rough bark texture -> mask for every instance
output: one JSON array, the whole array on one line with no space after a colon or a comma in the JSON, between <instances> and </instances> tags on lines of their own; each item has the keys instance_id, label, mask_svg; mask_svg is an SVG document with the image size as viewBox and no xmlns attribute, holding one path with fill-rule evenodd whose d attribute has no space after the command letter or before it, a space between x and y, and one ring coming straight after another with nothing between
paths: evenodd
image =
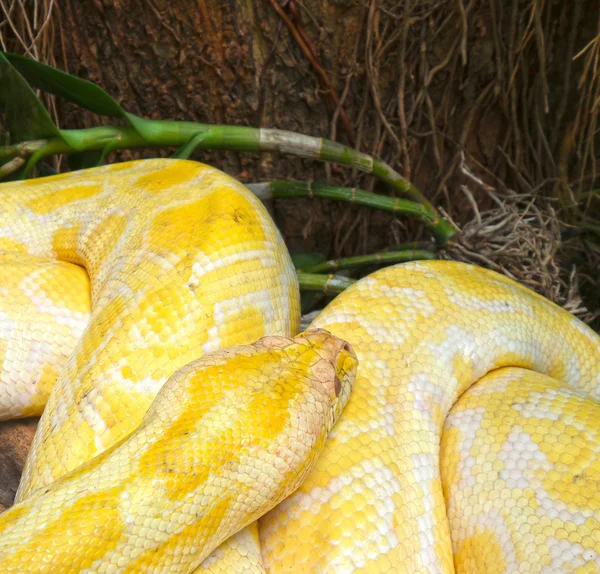
<instances>
[{"instance_id":1,"label":"rough bark texture","mask_svg":"<svg viewBox=\"0 0 600 574\"><path fill-rule=\"evenodd\" d=\"M45 59L77 75L99 83L127 109L145 117L273 127L329 137L378 155L400 170L460 224L474 219L474 202L481 212L494 205L485 186L465 177L465 166L501 194L508 188L558 199L561 203L580 202L582 193L597 183L594 145L600 85L596 71L600 41L593 41L599 28L596 0L571 3L549 0L499 2L495 0L303 0L144 0L137 2L113 0L67 0L53 6L51 40ZM420 228L400 219L360 209L326 203L296 200L276 203L276 217L291 250L317 250L336 256L369 252L401 240L416 238ZM371 188L373 180L306 161L228 153L203 153L196 156L247 182L274 178L323 179ZM70 105L60 105L57 113L63 127L90 126L102 121ZM343 104L337 109L329 85ZM19 51L20 44L13 38L9 47Z\"/></svg>"},{"instance_id":2,"label":"rough bark texture","mask_svg":"<svg viewBox=\"0 0 600 574\"><path fill-rule=\"evenodd\" d=\"M72 73L99 83L127 109L145 117L280 128L332 138L351 144L354 140L365 150L390 157L399 166L399 150L394 149L381 119L390 112L376 109L396 99L398 64L398 53L387 54L383 65L373 61L374 42L380 41L366 30L377 26L376 36L387 35L394 20L388 17L381 25L374 21L383 15L359 2L329 2L312 0L293 6L300 12L297 29L309 36L317 59L340 97L349 81L343 108L354 121L356 139L350 136L339 118L336 126L331 122L335 107L306 55L270 1L229 0L116 2L87 0L83 2L66 1L61 12L65 59L62 66ZM291 250L319 250L330 256L373 251L405 238L404 222L381 214L318 202L298 200L277 203L276 215ZM218 166L246 182L276 178L304 179L326 179L325 167L314 162L228 153L201 153L195 157ZM432 196L439 179L432 151L415 140L413 154L421 164L408 175ZM490 151L496 145L502 120L491 116L482 132L472 139L485 141ZM478 92L474 81L468 94L457 99L453 124L460 125ZM96 119L89 117L82 121L81 111L63 106L59 115L67 126L91 126ZM471 56L477 62L489 52L489 37L484 45L474 45ZM451 32L437 45L435 59L441 58L455 34ZM350 182L352 173L338 174L337 180ZM426 33L422 25L409 33ZM392 120L397 137L401 137L396 120ZM369 83L376 85L378 102ZM293 19L294 11L287 10L287 17ZM454 198L459 205L465 198Z\"/></svg>"},{"instance_id":3,"label":"rough bark texture","mask_svg":"<svg viewBox=\"0 0 600 574\"><path fill-rule=\"evenodd\" d=\"M61 11L66 58L64 65L70 72L100 84L127 109L144 117L281 128L317 135L329 135L331 115L313 72L279 16L268 1L220 1L216 0L180 1L148 0L141 2L78 2L67 0ZM300 160L285 161L272 157L218 152L197 154L194 158L213 164L245 181L282 177L291 178L324 177L323 166ZM352 30L357 31L361 11L345 3L333 4L313 2L314 17L320 24L327 47L323 65L333 70L332 79L336 84L340 62L349 61L356 41ZM277 214L292 248L329 250L330 237L326 230L332 229L330 214L306 201L291 201ZM93 125L94 118L86 117L83 124L80 110L61 109L61 121L68 126ZM337 24L346 33L326 34L324 30L335 29ZM306 235L307 224L316 232Z\"/></svg>"},{"instance_id":4,"label":"rough bark texture","mask_svg":"<svg viewBox=\"0 0 600 574\"><path fill-rule=\"evenodd\" d=\"M597 46L572 59L596 35L595 2L567 3L549 0L526 2L405 0L401 2L342 0L288 0L146 0L138 2L111 0L67 0L60 4L58 38L54 52L58 66L101 85L128 110L146 117L279 128L332 138L382 157L409 178L461 225L474 218L473 202L481 212L495 205L485 187L464 176L465 166L501 194L509 187L520 193L535 193L567 203L594 184L596 177L592 139L597 113L597 77L590 73L584 78ZM420 227L385 214L318 201L290 200L275 203L276 218L291 251L321 251L328 257L371 252L406 239L419 239ZM197 154L195 158L214 164L245 182L277 178L330 180L372 189L372 180L347 171L326 170L322 164L302 160L218 152ZM58 114L64 127L91 126L99 120L63 104ZM559 282L557 272L544 270L552 279L537 278L530 286ZM478 230L472 244L474 252L487 249ZM342 102L338 113L327 81Z\"/></svg>"},{"instance_id":5,"label":"rough bark texture","mask_svg":"<svg viewBox=\"0 0 600 574\"><path fill-rule=\"evenodd\" d=\"M22 471L38 422L38 417L28 419L0 422L0 513L12 505L18 486Z\"/></svg>"}]
</instances>

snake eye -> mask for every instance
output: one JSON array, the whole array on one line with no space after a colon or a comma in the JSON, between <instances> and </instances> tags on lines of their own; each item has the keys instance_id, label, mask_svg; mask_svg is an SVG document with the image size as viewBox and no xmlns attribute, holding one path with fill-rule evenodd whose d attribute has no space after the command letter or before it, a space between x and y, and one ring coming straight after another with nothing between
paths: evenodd
<instances>
[{"instance_id":1,"label":"snake eye","mask_svg":"<svg viewBox=\"0 0 600 574\"><path fill-rule=\"evenodd\" d=\"M335 385L334 387L336 396L339 396L340 392L341 392L342 386L340 378L336 375L335 377L334 384Z\"/></svg>"},{"instance_id":2,"label":"snake eye","mask_svg":"<svg viewBox=\"0 0 600 574\"><path fill-rule=\"evenodd\" d=\"M335 368L334 388L336 397L338 397L342 392L344 385L346 385L350 376L352 378L357 365L357 358L351 346L348 342L343 342L343 345L341 346L336 359Z\"/></svg>"}]
</instances>

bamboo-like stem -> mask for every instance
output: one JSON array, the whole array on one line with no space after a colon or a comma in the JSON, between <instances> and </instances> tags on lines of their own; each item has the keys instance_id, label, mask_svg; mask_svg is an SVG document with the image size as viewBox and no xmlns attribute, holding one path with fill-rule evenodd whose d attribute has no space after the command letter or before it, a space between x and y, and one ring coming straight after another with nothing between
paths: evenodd
<instances>
[{"instance_id":1,"label":"bamboo-like stem","mask_svg":"<svg viewBox=\"0 0 600 574\"><path fill-rule=\"evenodd\" d=\"M360 256L355 256L331 260L312 266L301 271L309 273L320 273L342 269L349 269L359 267L366 265L381 264L388 264L427 259L429 260L436 259L436 254L430 251L413 249L411 250L405 250L381 252Z\"/></svg>"},{"instance_id":2,"label":"bamboo-like stem","mask_svg":"<svg viewBox=\"0 0 600 574\"><path fill-rule=\"evenodd\" d=\"M298 272L297 274L300 290L321 292L327 294L336 294L340 293L355 283L355 280L331 274L321 274Z\"/></svg>"},{"instance_id":3,"label":"bamboo-like stem","mask_svg":"<svg viewBox=\"0 0 600 574\"><path fill-rule=\"evenodd\" d=\"M30 173L37 161L47 156L92 150L168 147L180 147L195 138L193 149L215 149L252 152L276 152L324 161L330 161L370 173L387 183L404 195L423 206L433 219L430 226L438 241L443 244L449 240L456 231L452 225L442 218L417 188L382 161L338 143L323 139L280 130L245 127L212 125L187 122L156 120L146 120L129 115L135 127L107 126L77 130L61 130L61 138L50 139L38 149L32 150L24 174Z\"/></svg>"},{"instance_id":4,"label":"bamboo-like stem","mask_svg":"<svg viewBox=\"0 0 600 574\"><path fill-rule=\"evenodd\" d=\"M387 252L390 251L421 250L429 251L435 254L435 246L431 242L425 241L416 241L414 242L407 242L400 244L395 244L385 247L383 251Z\"/></svg>"},{"instance_id":5,"label":"bamboo-like stem","mask_svg":"<svg viewBox=\"0 0 600 574\"><path fill-rule=\"evenodd\" d=\"M5 163L0 166L0 179L7 176L21 168L24 163L25 163L25 159L21 157L14 157L14 158Z\"/></svg>"},{"instance_id":6,"label":"bamboo-like stem","mask_svg":"<svg viewBox=\"0 0 600 574\"><path fill-rule=\"evenodd\" d=\"M356 188L349 188L317 183L285 181L273 181L261 183L251 183L246 186L262 200L278 198L291 198L295 197L310 198L318 197L339 200L407 216L420 221L435 231L439 221L439 217L431 207L411 200L384 196Z\"/></svg>"},{"instance_id":7,"label":"bamboo-like stem","mask_svg":"<svg viewBox=\"0 0 600 574\"><path fill-rule=\"evenodd\" d=\"M27 157L47 144L49 140L31 140L33 141L23 142L10 146L0 146L0 159L9 159L17 157Z\"/></svg>"}]
</instances>

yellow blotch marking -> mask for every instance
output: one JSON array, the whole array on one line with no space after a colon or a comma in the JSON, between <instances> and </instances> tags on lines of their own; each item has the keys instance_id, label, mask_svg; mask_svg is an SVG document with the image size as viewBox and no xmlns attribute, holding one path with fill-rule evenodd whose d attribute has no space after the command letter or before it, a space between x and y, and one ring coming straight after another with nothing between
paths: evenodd
<instances>
[{"instance_id":1,"label":"yellow blotch marking","mask_svg":"<svg viewBox=\"0 0 600 574\"><path fill-rule=\"evenodd\" d=\"M181 492L193 492L206 482L212 469L204 462L210 459L210 455L219 445L226 441L231 442L231 438L227 436L228 432L224 429L217 438L212 437L196 447L192 443L192 435L198 434L193 430L195 419L190 412L186 411L185 416L178 417L144 453L139 462L139 476L149 480L155 479L161 482L161 498L175 500ZM179 444L177 449L166 448L170 444ZM201 411L198 416L203 416ZM179 443L176 437L180 437Z\"/></svg>"},{"instance_id":2,"label":"yellow blotch marking","mask_svg":"<svg viewBox=\"0 0 600 574\"><path fill-rule=\"evenodd\" d=\"M152 397L146 392L141 392L129 389L125 389L119 384L107 384L102 390L102 401L98 400L94 405L99 417L109 429L101 438L104 445L111 445L131 431L133 422L140 421L152 402ZM131 422L128 426L121 423L125 418L129 418Z\"/></svg>"},{"instance_id":3,"label":"yellow blotch marking","mask_svg":"<svg viewBox=\"0 0 600 574\"><path fill-rule=\"evenodd\" d=\"M494 533L486 529L482 530L477 529L474 535L469 538L464 539L455 553L455 563L458 569L465 572L484 572L487 574L503 574L507 567L502 548Z\"/></svg>"},{"instance_id":4,"label":"yellow blotch marking","mask_svg":"<svg viewBox=\"0 0 600 574\"><path fill-rule=\"evenodd\" d=\"M91 184L67 185L63 187L56 183L53 187L46 187L47 191L45 194L37 196L28 200L24 205L37 214L47 214L59 208L79 200L89 199L100 193L103 189L101 184Z\"/></svg>"},{"instance_id":5,"label":"yellow blotch marking","mask_svg":"<svg viewBox=\"0 0 600 574\"><path fill-rule=\"evenodd\" d=\"M126 379L132 379L134 375L133 371L129 365L125 365L121 370L121 375Z\"/></svg>"},{"instance_id":6,"label":"yellow blotch marking","mask_svg":"<svg viewBox=\"0 0 600 574\"><path fill-rule=\"evenodd\" d=\"M77 254L77 242L80 231L80 226L75 226L71 227L58 229L54 234L52 240L53 249L57 256L62 259L68 261L75 261L79 262L79 258Z\"/></svg>"},{"instance_id":7,"label":"yellow blotch marking","mask_svg":"<svg viewBox=\"0 0 600 574\"><path fill-rule=\"evenodd\" d=\"M281 433L289 421L290 417L289 403L298 396L304 383L304 378L291 371L286 370L264 387L262 391L254 394L246 407L241 414L239 424L242 429L249 425L254 425L254 432L258 439L253 446L260 450L267 447L268 443ZM299 367L300 373L305 372L303 368Z\"/></svg>"},{"instance_id":8,"label":"yellow blotch marking","mask_svg":"<svg viewBox=\"0 0 600 574\"><path fill-rule=\"evenodd\" d=\"M19 252L24 253L28 251L27 246L21 242L13 238L9 237L0 237L0 250Z\"/></svg>"},{"instance_id":9,"label":"yellow blotch marking","mask_svg":"<svg viewBox=\"0 0 600 574\"><path fill-rule=\"evenodd\" d=\"M267 450L270 442L282 432L289 419L289 402L297 398L304 388L306 381L302 373L310 372L312 366L320 357L316 350L296 345L245 356L238 356L228 359L227 379L223 380L223 368L219 365L206 367L193 374L186 388L186 402L160 437L146 451L140 460L140 473L147 477L160 476L164 482L163 497L176 498L178 493L195 491L206 481L211 473L222 473L224 468L235 469L241 458L255 451ZM211 434L202 434L202 441L192 441L188 435L197 434L204 416L217 416L219 405L232 402L231 396L235 393L236 419L224 421L222 425L210 424ZM220 470L198 461L212 461L217 451L226 452L226 459L220 462ZM280 362L279 358L294 361L294 371L285 369L278 372ZM177 442L177 437L182 437L176 450L166 446ZM245 429L252 429L253 441ZM240 437L244 437L244 443L238 444ZM247 383L241 387L242 379Z\"/></svg>"},{"instance_id":10,"label":"yellow blotch marking","mask_svg":"<svg viewBox=\"0 0 600 574\"><path fill-rule=\"evenodd\" d=\"M122 309L126 308L128 301L123 295L117 295L105 304L94 316L93 326L86 332L81 342L82 346L76 355L76 370L73 374L74 377L88 371L89 363L89 357L94 356L97 350L107 338L107 334L110 330L112 325L113 317L118 317L122 315ZM81 394L80 387L74 390L76 402L81 400Z\"/></svg>"},{"instance_id":11,"label":"yellow blotch marking","mask_svg":"<svg viewBox=\"0 0 600 574\"><path fill-rule=\"evenodd\" d=\"M162 160L137 160L125 162L111 164L103 167L106 171L102 173L103 177L105 173L114 173L122 171L128 171L138 166L146 166L155 162L157 163Z\"/></svg>"},{"instance_id":12,"label":"yellow blotch marking","mask_svg":"<svg viewBox=\"0 0 600 574\"><path fill-rule=\"evenodd\" d=\"M58 378L59 374L56 368L50 364L45 364L42 369L40 376L35 388L35 392L30 399L30 404L23 409L22 416L26 417L31 416L39 416L43 412L49 396Z\"/></svg>"},{"instance_id":13,"label":"yellow blotch marking","mask_svg":"<svg viewBox=\"0 0 600 574\"><path fill-rule=\"evenodd\" d=\"M2 514L0 514L0 535L10 531L13 526L14 526L31 511L31 504L26 502L19 505L11 507L11 508Z\"/></svg>"},{"instance_id":14,"label":"yellow blotch marking","mask_svg":"<svg viewBox=\"0 0 600 574\"><path fill-rule=\"evenodd\" d=\"M199 175L203 171L208 170L208 166L194 162L180 161L158 165L156 169L142 175L132 184L135 188L152 193L163 193L166 189L189 182Z\"/></svg>"},{"instance_id":15,"label":"yellow blotch marking","mask_svg":"<svg viewBox=\"0 0 600 574\"><path fill-rule=\"evenodd\" d=\"M245 306L241 305L233 313L229 313L227 319L219 328L219 337L222 348L233 346L246 344L248 340L258 340L266 335L263 315L258 307L250 305Z\"/></svg>"},{"instance_id":16,"label":"yellow blotch marking","mask_svg":"<svg viewBox=\"0 0 600 574\"><path fill-rule=\"evenodd\" d=\"M195 520L178 529L177 533L169 536L154 547L140 555L122 570L122 574L136 574L134 573L168 570L169 566L182 562L191 565L200 565L200 553L203 549L204 544L217 530L231 503L230 499L225 496L215 501L208 512L195 518ZM193 554L182 557L181 540L197 541L195 556Z\"/></svg>"},{"instance_id":17,"label":"yellow blotch marking","mask_svg":"<svg viewBox=\"0 0 600 574\"><path fill-rule=\"evenodd\" d=\"M46 572L54 574L65 574L86 569L116 547L124 527L119 514L118 503L122 487L118 486L99 492L95 492L77 499L73 504L63 507L58 518L34 528L32 535L16 547L14 552L6 553L2 559L2 570L7 571L25 571ZM18 512L8 512L9 518L13 525L20 517ZM31 564L35 564L36 570L30 570ZM39 553L43 551L44 559L40 559Z\"/></svg>"},{"instance_id":18,"label":"yellow blotch marking","mask_svg":"<svg viewBox=\"0 0 600 574\"><path fill-rule=\"evenodd\" d=\"M96 453L94 446L95 433L88 422L83 421L78 423L75 427L71 440L61 442L56 448L57 454L56 458L59 460L68 460L72 455L78 460L90 460Z\"/></svg>"},{"instance_id":19,"label":"yellow blotch marking","mask_svg":"<svg viewBox=\"0 0 600 574\"><path fill-rule=\"evenodd\" d=\"M51 264L35 269L31 266L28 270L34 270L33 276L43 290L44 296L49 298L55 305L74 314L79 313L85 315L89 314L91 308L90 285L89 278L84 268L75 264L53 260Z\"/></svg>"},{"instance_id":20,"label":"yellow blotch marking","mask_svg":"<svg viewBox=\"0 0 600 574\"><path fill-rule=\"evenodd\" d=\"M53 175L42 178L35 178L23 180L14 183L14 185L25 187L33 187L41 189L50 189L54 186L59 185L70 179L79 179L82 172L68 172Z\"/></svg>"},{"instance_id":21,"label":"yellow blotch marking","mask_svg":"<svg viewBox=\"0 0 600 574\"><path fill-rule=\"evenodd\" d=\"M102 236L103 240L107 242L107 245L117 245L119 240L125 231L128 220L126 216L114 213L101 220L101 221L94 231L94 235L98 234ZM110 238L109 242L106 238Z\"/></svg>"},{"instance_id":22,"label":"yellow blotch marking","mask_svg":"<svg viewBox=\"0 0 600 574\"><path fill-rule=\"evenodd\" d=\"M245 249L250 249L256 246L256 242L263 242L265 238L264 230L254 204L246 197L230 186L222 185L213 185L210 194L192 203L171 208L160 212L153 221L153 233L149 235L149 246L153 252L168 257L174 253L187 253L192 246L195 252L212 253L217 248L220 255L234 252L231 248L239 249L239 245L245 245Z\"/></svg>"}]
</instances>

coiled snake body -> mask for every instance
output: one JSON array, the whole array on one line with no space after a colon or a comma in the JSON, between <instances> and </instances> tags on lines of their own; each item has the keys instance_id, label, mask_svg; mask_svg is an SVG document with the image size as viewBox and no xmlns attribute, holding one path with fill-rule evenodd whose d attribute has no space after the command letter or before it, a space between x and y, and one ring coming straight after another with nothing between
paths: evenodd
<instances>
[{"instance_id":1,"label":"coiled snake body","mask_svg":"<svg viewBox=\"0 0 600 574\"><path fill-rule=\"evenodd\" d=\"M412 263L387 268L366 277L335 299L300 339L272 339L219 354L218 349L250 344L267 335L294 336L298 328L298 293L294 271L283 242L264 208L241 184L210 167L180 160L147 160L0 186L0 250L76 263L86 268L91 284L91 323L78 340L85 302L79 301L74 318L60 320L63 332L39 336L0 306L12 337L24 330L36 350L4 352L4 415L33 414L44 400L34 389L41 367L25 382L21 367L49 349L58 350L60 375L43 412L14 507L0 517L0 566L13 571L186 572L551 572L600 571L600 339L569 313L505 277L473 266L441 261ZM184 381L201 381L216 360L221 381L234 377L241 384L271 384L279 367L307 382L299 396L316 397L314 389L339 381L300 417L302 433L288 433L280 412L302 413L298 399L277 410L284 386L273 384L276 399L264 397L244 414L207 418L201 411L187 419L196 431L186 440L175 423L196 392ZM24 307L14 292L28 288L30 306L43 318L60 308L52 296L54 280L34 291L42 272L20 269L3 304ZM342 342L347 341L359 359L356 378L349 402L325 442L322 438L340 412L352 381L353 355ZM207 508L218 509L205 538L182 524L201 522ZM242 464L252 488L232 479L232 464L222 459L224 450ZM117 487L114 468L124 484L149 484L145 497ZM239 418L237 442L218 432ZM68 338L77 341L70 359L57 342ZM206 466L219 489L206 491ZM257 508L255 490L274 504ZM225 450L205 447L213 433ZM303 450L296 444L299 436L314 437ZM224 408L224 399L212 396L211 409ZM38 268L60 273L47 259ZM247 393L240 385L240 412ZM262 436L261 449L247 446ZM28 388L28 400L14 388ZM201 497L185 506L190 493ZM139 506L147 513L139 525ZM18 256L3 254L8 263Z\"/></svg>"}]
</instances>

